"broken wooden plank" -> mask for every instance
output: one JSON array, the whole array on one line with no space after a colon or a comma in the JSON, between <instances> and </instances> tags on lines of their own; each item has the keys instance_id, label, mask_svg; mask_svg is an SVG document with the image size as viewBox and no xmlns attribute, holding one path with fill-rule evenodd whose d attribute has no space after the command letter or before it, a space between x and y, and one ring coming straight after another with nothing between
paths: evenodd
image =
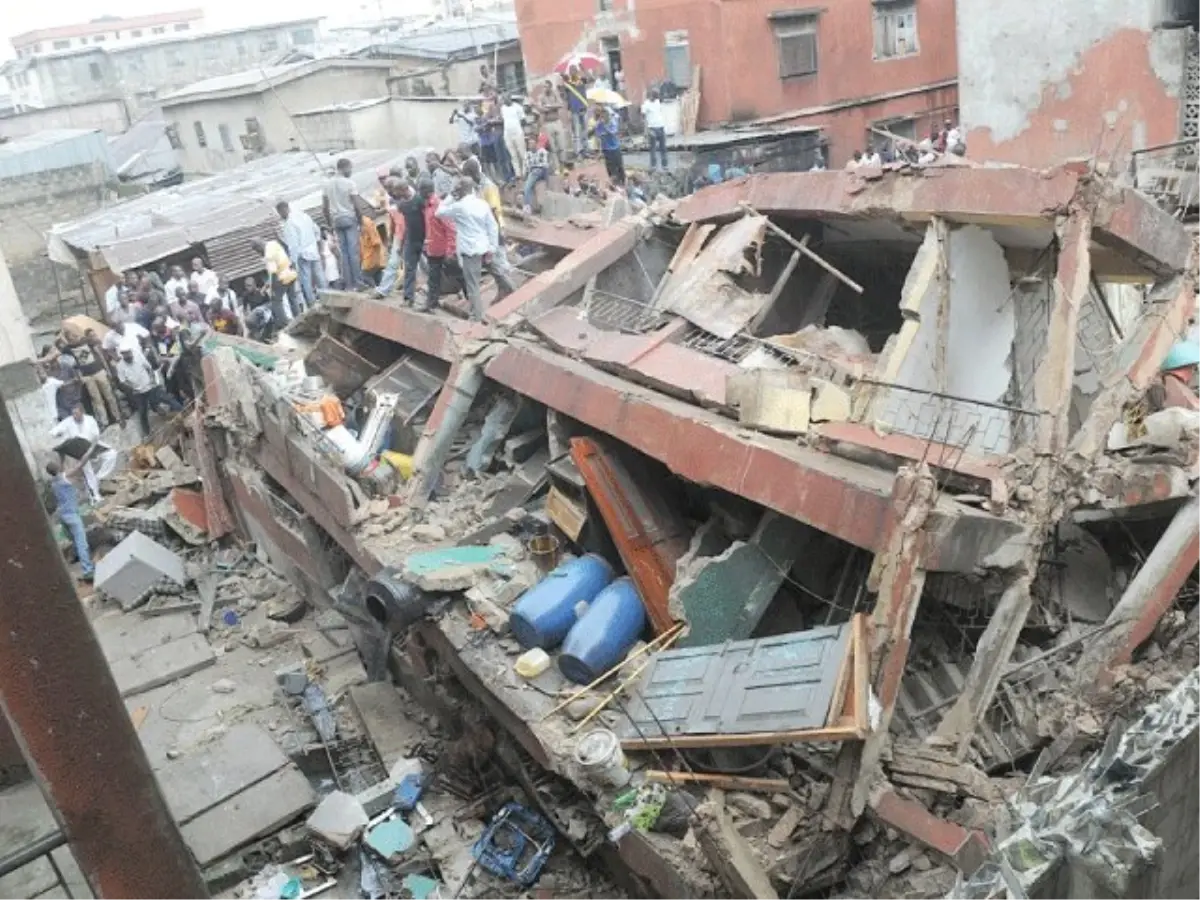
<instances>
[{"instance_id":1,"label":"broken wooden plank","mask_svg":"<svg viewBox=\"0 0 1200 900\"><path fill-rule=\"evenodd\" d=\"M658 749L753 746L803 742L842 741L861 740L864 736L853 723L816 729L770 732L758 732L738 734L690 734L651 736L623 739L620 744L624 750L647 750Z\"/></svg>"},{"instance_id":2,"label":"broken wooden plank","mask_svg":"<svg viewBox=\"0 0 1200 900\"><path fill-rule=\"evenodd\" d=\"M551 486L547 495L545 509L548 517L571 541L578 541L580 535L587 520L587 515L585 507L569 497L555 486Z\"/></svg>"},{"instance_id":3,"label":"broken wooden plank","mask_svg":"<svg viewBox=\"0 0 1200 900\"><path fill-rule=\"evenodd\" d=\"M799 824L803 816L803 812L799 806L792 805L788 808L768 832L767 841L770 846L776 849L780 849L786 845Z\"/></svg>"},{"instance_id":4,"label":"broken wooden plank","mask_svg":"<svg viewBox=\"0 0 1200 900\"><path fill-rule=\"evenodd\" d=\"M855 281L832 265L787 232L767 219L767 226L770 230L822 268L860 294L864 294L864 288ZM761 215L749 204L744 202L739 205L749 213L756 216Z\"/></svg>"},{"instance_id":5,"label":"broken wooden plank","mask_svg":"<svg viewBox=\"0 0 1200 900\"><path fill-rule=\"evenodd\" d=\"M137 612L143 617L152 617L180 613L193 613L198 612L201 608L201 603L197 602L184 602L186 603L172 604L158 607L142 608Z\"/></svg>"},{"instance_id":6,"label":"broken wooden plank","mask_svg":"<svg viewBox=\"0 0 1200 900\"><path fill-rule=\"evenodd\" d=\"M870 659L867 632L867 620L865 614L857 614L852 621L852 639L854 694L854 721L857 728L864 734L870 730L869 713L869 700L870 690L869 681Z\"/></svg>"},{"instance_id":7,"label":"broken wooden plank","mask_svg":"<svg viewBox=\"0 0 1200 900\"><path fill-rule=\"evenodd\" d=\"M277 831L312 807L315 799L314 792L307 779L294 764L290 764L261 781L233 796L184 825L181 830L185 841L200 866L206 866L259 838Z\"/></svg>"},{"instance_id":8,"label":"broken wooden plank","mask_svg":"<svg viewBox=\"0 0 1200 900\"><path fill-rule=\"evenodd\" d=\"M767 300L759 311L747 325L747 331L751 334L756 334L779 299L783 290L798 264L801 257L800 251L795 250L778 277ZM805 234L800 242L806 246L810 239L810 235Z\"/></svg>"},{"instance_id":9,"label":"broken wooden plank","mask_svg":"<svg viewBox=\"0 0 1200 900\"><path fill-rule=\"evenodd\" d=\"M646 770L642 773L647 781L670 784L680 784L685 783L704 784L723 789L739 791L774 793L785 792L791 788L788 779L762 778L748 777L731 775L688 772L677 772L658 770Z\"/></svg>"},{"instance_id":10,"label":"broken wooden plank","mask_svg":"<svg viewBox=\"0 0 1200 900\"><path fill-rule=\"evenodd\" d=\"M751 846L734 826L724 809L724 793L717 788L710 793L709 800L697 809L698 826L694 831L702 849L723 883L734 897L767 900L779 900L769 878L757 860Z\"/></svg>"}]
</instances>

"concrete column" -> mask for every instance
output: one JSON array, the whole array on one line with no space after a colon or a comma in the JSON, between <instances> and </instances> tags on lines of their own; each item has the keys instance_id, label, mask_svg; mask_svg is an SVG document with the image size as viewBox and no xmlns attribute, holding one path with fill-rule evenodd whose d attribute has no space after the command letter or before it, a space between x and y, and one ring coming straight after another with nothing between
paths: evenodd
<instances>
[{"instance_id":1,"label":"concrete column","mask_svg":"<svg viewBox=\"0 0 1200 900\"><path fill-rule=\"evenodd\" d=\"M1111 680L1111 668L1129 662L1135 649L1148 638L1163 616L1171 607L1179 591L1200 560L1200 500L1194 497L1181 507L1106 621L1106 629L1092 640L1083 653L1076 670L1079 685L1093 688L1106 686Z\"/></svg>"}]
</instances>

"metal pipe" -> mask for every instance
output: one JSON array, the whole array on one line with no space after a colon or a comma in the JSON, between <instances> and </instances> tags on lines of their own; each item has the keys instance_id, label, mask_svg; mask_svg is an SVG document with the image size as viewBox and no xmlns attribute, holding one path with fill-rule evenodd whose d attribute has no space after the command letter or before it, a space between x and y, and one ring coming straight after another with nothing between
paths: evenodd
<instances>
[{"instance_id":1,"label":"metal pipe","mask_svg":"<svg viewBox=\"0 0 1200 900\"><path fill-rule=\"evenodd\" d=\"M0 403L0 542L5 548L0 564L0 708L9 721L30 768L68 840L84 874L97 897L208 897L206 885L167 807L108 666L47 523L35 481L26 464L6 404Z\"/></svg>"}]
</instances>

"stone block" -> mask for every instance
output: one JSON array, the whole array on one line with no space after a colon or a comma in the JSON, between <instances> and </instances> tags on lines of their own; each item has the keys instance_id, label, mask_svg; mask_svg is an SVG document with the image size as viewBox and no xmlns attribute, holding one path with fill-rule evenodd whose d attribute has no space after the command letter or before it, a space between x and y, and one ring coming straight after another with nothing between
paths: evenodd
<instances>
[{"instance_id":1,"label":"stone block","mask_svg":"<svg viewBox=\"0 0 1200 900\"><path fill-rule=\"evenodd\" d=\"M183 561L178 555L139 532L133 532L97 563L95 583L96 588L119 603L124 611L132 609L142 603L155 591L174 592L184 585L186 577Z\"/></svg>"}]
</instances>

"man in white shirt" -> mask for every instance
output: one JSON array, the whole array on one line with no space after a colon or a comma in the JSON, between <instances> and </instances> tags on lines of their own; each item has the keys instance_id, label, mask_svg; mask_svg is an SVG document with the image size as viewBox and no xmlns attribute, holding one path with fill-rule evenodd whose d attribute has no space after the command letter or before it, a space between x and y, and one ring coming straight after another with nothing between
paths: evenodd
<instances>
[{"instance_id":1,"label":"man in white shirt","mask_svg":"<svg viewBox=\"0 0 1200 900\"><path fill-rule=\"evenodd\" d=\"M862 159L861 166L866 167L875 167L877 168L882 166L882 159L877 149L872 147Z\"/></svg>"},{"instance_id":2,"label":"man in white shirt","mask_svg":"<svg viewBox=\"0 0 1200 900\"><path fill-rule=\"evenodd\" d=\"M141 345L141 339L150 337L150 332L138 323L129 321L117 321L105 336L102 342L102 349L114 358L126 350L132 352L135 356L144 357Z\"/></svg>"},{"instance_id":3,"label":"man in white shirt","mask_svg":"<svg viewBox=\"0 0 1200 900\"><path fill-rule=\"evenodd\" d=\"M665 120L660 98L657 89L651 89L641 107L643 118L645 124L649 154L649 166L652 171L655 167L656 149L661 160L663 169L667 169L667 157L665 139Z\"/></svg>"},{"instance_id":4,"label":"man in white shirt","mask_svg":"<svg viewBox=\"0 0 1200 900\"><path fill-rule=\"evenodd\" d=\"M452 193L452 199L439 205L435 214L439 218L449 218L455 223L457 253L463 275L464 289L471 307L470 319L482 322L485 310L481 295L482 271L488 271L496 281L498 299L512 292L515 288L507 275L494 261L499 242L499 230L491 207L476 194L473 180L464 177L457 182Z\"/></svg>"},{"instance_id":5,"label":"man in white shirt","mask_svg":"<svg viewBox=\"0 0 1200 900\"><path fill-rule=\"evenodd\" d=\"M91 415L86 415L82 404L75 403L70 414L49 431L56 447L69 439L79 438L93 445L80 460L83 475L90 496L93 502L101 501L100 481L114 471L118 458L117 451L99 442L100 438L100 429L95 419Z\"/></svg>"},{"instance_id":6,"label":"man in white shirt","mask_svg":"<svg viewBox=\"0 0 1200 900\"><path fill-rule=\"evenodd\" d=\"M164 283L164 291L165 297L169 300L176 297L178 289L183 289L186 294L189 288L189 282L181 266L176 265L171 267L169 279Z\"/></svg>"},{"instance_id":7,"label":"man in white shirt","mask_svg":"<svg viewBox=\"0 0 1200 900\"><path fill-rule=\"evenodd\" d=\"M321 232L312 218L301 209L292 209L287 202L281 200L276 205L276 210L283 222L281 235L289 257L296 267L301 294L306 305L311 307L316 301L316 289L326 287L319 245Z\"/></svg>"},{"instance_id":8,"label":"man in white shirt","mask_svg":"<svg viewBox=\"0 0 1200 900\"><path fill-rule=\"evenodd\" d=\"M504 144L510 157L514 171L519 177L523 178L525 174L525 138L523 126L524 106L509 94L506 98L501 110L503 125Z\"/></svg>"},{"instance_id":9,"label":"man in white shirt","mask_svg":"<svg viewBox=\"0 0 1200 900\"><path fill-rule=\"evenodd\" d=\"M121 350L120 356L116 366L116 374L119 382L128 393L137 412L144 437L150 436L149 411L153 408L160 411L164 407L173 412L179 412L182 408L175 399L164 392L159 385L153 368L144 356L135 355L132 350L126 348Z\"/></svg>"},{"instance_id":10,"label":"man in white shirt","mask_svg":"<svg viewBox=\"0 0 1200 900\"><path fill-rule=\"evenodd\" d=\"M206 301L211 300L217 291L218 276L212 269L208 268L200 257L196 257L191 260L192 275L190 279L196 291L202 295Z\"/></svg>"}]
</instances>

